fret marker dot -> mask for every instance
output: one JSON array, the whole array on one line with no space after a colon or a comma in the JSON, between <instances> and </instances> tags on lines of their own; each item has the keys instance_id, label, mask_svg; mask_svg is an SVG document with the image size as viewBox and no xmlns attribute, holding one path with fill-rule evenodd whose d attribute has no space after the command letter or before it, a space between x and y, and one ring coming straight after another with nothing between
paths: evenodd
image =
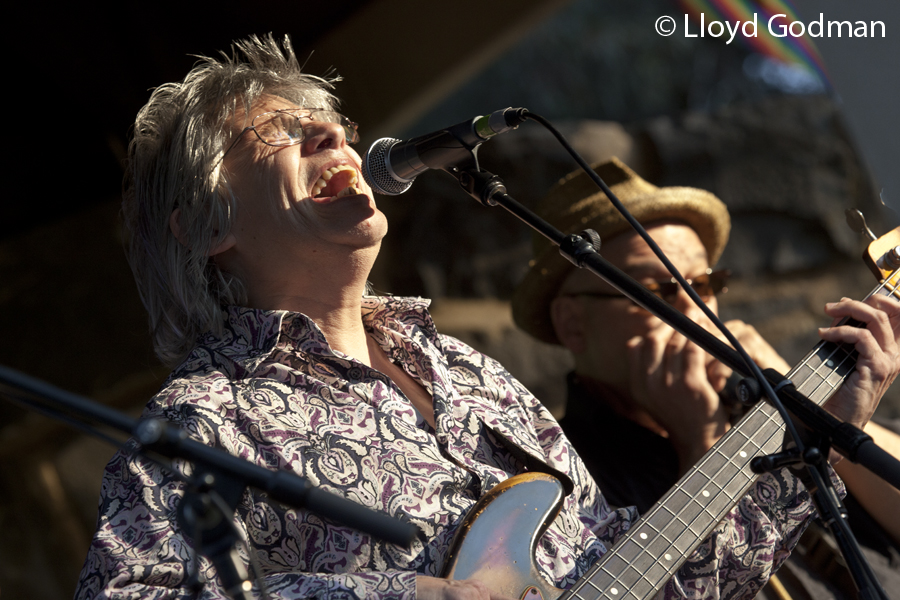
<instances>
[{"instance_id":1,"label":"fret marker dot","mask_svg":"<svg viewBox=\"0 0 900 600\"><path fill-rule=\"evenodd\" d=\"M668 553L664 555L664 559L667 561L671 561L672 560L672 556Z\"/></svg>"},{"instance_id":2,"label":"fret marker dot","mask_svg":"<svg viewBox=\"0 0 900 600\"><path fill-rule=\"evenodd\" d=\"M834 361L830 359L826 361L826 365L829 367L833 367L834 365Z\"/></svg>"},{"instance_id":3,"label":"fret marker dot","mask_svg":"<svg viewBox=\"0 0 900 600\"><path fill-rule=\"evenodd\" d=\"M742 458L746 458L747 457L747 453L744 451L740 451L739 454Z\"/></svg>"},{"instance_id":4,"label":"fret marker dot","mask_svg":"<svg viewBox=\"0 0 900 600\"><path fill-rule=\"evenodd\" d=\"M615 596L616 595L618 595L618 589L616 588L611 588L610 591L611 594Z\"/></svg>"},{"instance_id":5,"label":"fret marker dot","mask_svg":"<svg viewBox=\"0 0 900 600\"><path fill-rule=\"evenodd\" d=\"M710 495L710 494L707 490L703 490L702 493L703 496L705 497L709 497Z\"/></svg>"},{"instance_id":6,"label":"fret marker dot","mask_svg":"<svg viewBox=\"0 0 900 600\"><path fill-rule=\"evenodd\" d=\"M639 536L641 539L646 540L648 537L646 533L641 532L639 535Z\"/></svg>"}]
</instances>

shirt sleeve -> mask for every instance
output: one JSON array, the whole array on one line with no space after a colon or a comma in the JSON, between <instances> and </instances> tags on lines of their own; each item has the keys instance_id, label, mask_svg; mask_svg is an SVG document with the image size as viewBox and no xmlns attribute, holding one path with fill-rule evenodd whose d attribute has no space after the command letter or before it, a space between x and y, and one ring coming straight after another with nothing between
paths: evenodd
<instances>
[{"instance_id":1,"label":"shirt sleeve","mask_svg":"<svg viewBox=\"0 0 900 600\"><path fill-rule=\"evenodd\" d=\"M190 464L177 460L169 468L134 453L136 445L133 441L113 457L104 474L97 529L92 540L75 595L79 599L119 599L229 598L211 562L196 553L193 542L183 534L178 524L177 510L185 492L185 481L192 473ZM245 519L253 520L253 534L257 539L250 540L257 557L262 555L259 546L265 546L266 558L261 568L268 593L272 599L326 598L351 600L373 598L411 600L415 598L415 572L411 570L358 571L346 560L353 552L353 535L314 518L291 521L290 516L303 512L276 509L256 491L246 490L233 519L243 539L249 539ZM195 439L212 446L222 446L222 438L231 440L225 444L233 454L240 455L226 425L220 422L217 430L215 419L174 414L170 409L166 415ZM304 570L304 543L317 549L315 556L322 568ZM255 582L246 546L239 543L238 555ZM360 540L358 548L367 548L368 540ZM203 390L207 397L205 406L210 407L209 390ZM260 593L256 582L253 592Z\"/></svg>"}]
</instances>

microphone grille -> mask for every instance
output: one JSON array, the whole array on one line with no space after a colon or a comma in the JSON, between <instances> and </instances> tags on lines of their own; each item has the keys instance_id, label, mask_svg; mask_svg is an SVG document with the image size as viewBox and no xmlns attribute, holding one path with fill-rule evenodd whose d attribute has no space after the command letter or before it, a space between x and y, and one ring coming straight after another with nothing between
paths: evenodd
<instances>
[{"instance_id":1,"label":"microphone grille","mask_svg":"<svg viewBox=\"0 0 900 600\"><path fill-rule=\"evenodd\" d=\"M388 158L391 148L401 140L393 138L382 138L374 142L363 158L362 165L362 176L374 192L384 195L398 195L403 193L411 187L413 181L400 181L390 170L388 164Z\"/></svg>"}]
</instances>

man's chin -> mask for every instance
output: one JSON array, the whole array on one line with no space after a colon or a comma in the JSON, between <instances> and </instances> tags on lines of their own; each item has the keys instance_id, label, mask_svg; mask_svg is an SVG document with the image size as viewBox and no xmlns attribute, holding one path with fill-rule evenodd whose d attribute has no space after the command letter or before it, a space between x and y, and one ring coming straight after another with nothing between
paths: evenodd
<instances>
[{"instance_id":1,"label":"man's chin","mask_svg":"<svg viewBox=\"0 0 900 600\"><path fill-rule=\"evenodd\" d=\"M349 225L342 236L349 245L359 249L368 248L379 248L388 230L388 223L383 213L373 208L372 214L367 217Z\"/></svg>"}]
</instances>

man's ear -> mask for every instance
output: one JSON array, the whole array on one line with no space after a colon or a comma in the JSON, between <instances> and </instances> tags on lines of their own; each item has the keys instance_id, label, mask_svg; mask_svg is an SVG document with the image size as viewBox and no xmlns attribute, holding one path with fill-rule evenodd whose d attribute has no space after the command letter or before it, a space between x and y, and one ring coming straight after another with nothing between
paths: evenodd
<instances>
[{"instance_id":1,"label":"man's ear","mask_svg":"<svg viewBox=\"0 0 900 600\"><path fill-rule=\"evenodd\" d=\"M185 247L189 247L180 225L180 208L176 208L170 215L169 224L170 229L177 240ZM229 232L221 242L209 250L207 256L214 256L223 252L234 246L236 242L236 238L233 233Z\"/></svg>"},{"instance_id":2,"label":"man's ear","mask_svg":"<svg viewBox=\"0 0 900 600\"><path fill-rule=\"evenodd\" d=\"M578 297L562 296L554 299L550 306L550 314L555 333L561 344L575 354L580 354L586 351L585 317L583 304Z\"/></svg>"}]
</instances>

